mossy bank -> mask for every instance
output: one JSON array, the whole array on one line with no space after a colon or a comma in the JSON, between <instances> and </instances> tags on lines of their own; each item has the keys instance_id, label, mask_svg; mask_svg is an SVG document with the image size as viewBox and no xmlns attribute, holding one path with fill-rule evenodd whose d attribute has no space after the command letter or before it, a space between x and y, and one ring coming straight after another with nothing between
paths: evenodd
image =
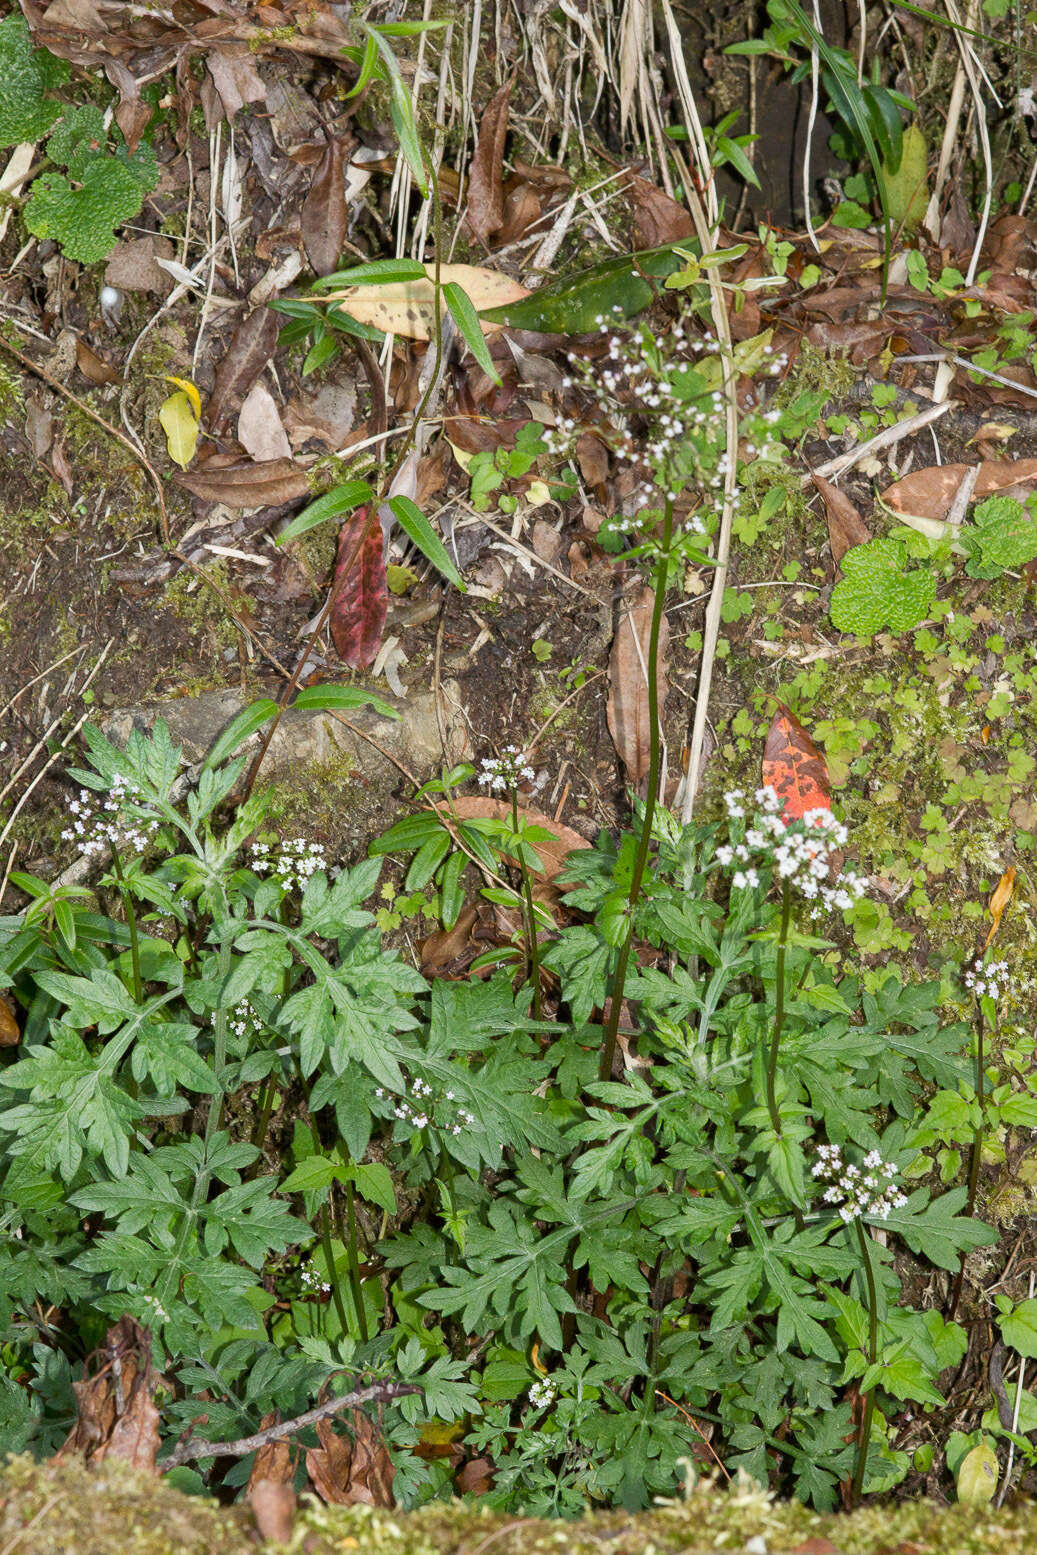
<instances>
[{"instance_id":1,"label":"mossy bank","mask_svg":"<svg viewBox=\"0 0 1037 1555\"><path fill-rule=\"evenodd\" d=\"M753 1484L722 1490L699 1487L685 1501L669 1503L645 1514L601 1513L570 1523L497 1516L472 1502L437 1503L413 1514L325 1506L304 1500L297 1514L290 1549L312 1555L473 1555L491 1544L495 1555L527 1555L538 1550L580 1555L621 1550L624 1555L700 1555L716 1551L750 1551L754 1554L875 1555L881 1550L919 1555L1019 1555L1037 1546L1037 1507L1023 1505L996 1511L976 1506L939 1507L925 1500L892 1507L872 1505L848 1516L815 1514L800 1504L775 1504ZM77 1461L36 1463L23 1455L9 1460L0 1473L0 1549L47 1555L201 1555L252 1555L258 1544L253 1519L247 1507L221 1508L213 1501L180 1493L164 1481L139 1474L120 1462L106 1462L93 1472Z\"/></svg>"}]
</instances>

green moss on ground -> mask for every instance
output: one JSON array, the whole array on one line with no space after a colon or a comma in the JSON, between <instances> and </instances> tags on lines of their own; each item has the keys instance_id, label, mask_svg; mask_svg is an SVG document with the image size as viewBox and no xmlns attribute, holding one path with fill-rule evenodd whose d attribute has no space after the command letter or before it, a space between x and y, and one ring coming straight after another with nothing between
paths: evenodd
<instances>
[{"instance_id":1,"label":"green moss on ground","mask_svg":"<svg viewBox=\"0 0 1037 1555\"><path fill-rule=\"evenodd\" d=\"M595 1514L573 1523L498 1516L472 1502L437 1503L412 1514L325 1506L305 1499L298 1512L289 1549L312 1555L472 1555L491 1544L495 1555L528 1555L542 1551L594 1555L609 1550L627 1555L701 1555L738 1550L770 1555L808 1551L820 1555L877 1555L878 1551L910 1550L911 1555L1021 1555L1037 1545L1037 1507L1027 1504L1000 1510L962 1506L943 1508L925 1500L896 1506L870 1505L851 1515L821 1515L799 1504L773 1503L761 1489L747 1483L721 1490L699 1485L688 1498L641 1514ZM181 1494L162 1480L147 1477L114 1460L90 1471L78 1460L37 1464L23 1456L11 1459L0 1473L0 1549L49 1555L233 1555L253 1555L258 1539L248 1507L221 1508L212 1500Z\"/></svg>"}]
</instances>

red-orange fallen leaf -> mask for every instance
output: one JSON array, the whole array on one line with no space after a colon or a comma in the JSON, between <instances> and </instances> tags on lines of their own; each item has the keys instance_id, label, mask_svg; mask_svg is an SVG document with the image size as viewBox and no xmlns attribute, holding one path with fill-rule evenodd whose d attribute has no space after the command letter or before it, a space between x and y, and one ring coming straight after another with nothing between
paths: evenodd
<instances>
[{"instance_id":1,"label":"red-orange fallen leaf","mask_svg":"<svg viewBox=\"0 0 1037 1555\"><path fill-rule=\"evenodd\" d=\"M636 788L648 774L651 756L647 667L650 630L655 598L653 590L647 586L642 588L630 607L623 609L610 656L610 692L606 711L607 725L630 782ZM658 651L657 682L660 715L668 689L665 660L669 630L665 614L662 619Z\"/></svg>"},{"instance_id":2,"label":"red-orange fallen leaf","mask_svg":"<svg viewBox=\"0 0 1037 1555\"><path fill-rule=\"evenodd\" d=\"M824 757L800 722L784 704L779 704L768 731L762 767L762 784L772 786L783 803L784 820L792 821L811 809L830 808L830 781Z\"/></svg>"},{"instance_id":3,"label":"red-orange fallen leaf","mask_svg":"<svg viewBox=\"0 0 1037 1555\"><path fill-rule=\"evenodd\" d=\"M988 908L992 919L992 923L984 944L984 950L989 946L999 930L1001 919L1004 911L1011 899L1014 890L1015 868L1010 866L1002 876L989 901Z\"/></svg>"},{"instance_id":4,"label":"red-orange fallen leaf","mask_svg":"<svg viewBox=\"0 0 1037 1555\"><path fill-rule=\"evenodd\" d=\"M872 536L851 500L835 486L816 474L811 474L812 482L822 497L824 503L831 547L834 560L838 565L846 552L855 546L869 542Z\"/></svg>"},{"instance_id":5,"label":"red-orange fallen leaf","mask_svg":"<svg viewBox=\"0 0 1037 1555\"><path fill-rule=\"evenodd\" d=\"M380 523L367 507L361 507L348 517L340 529L330 619L331 630L336 649L344 662L354 668L367 668L377 656L385 623L388 597L383 552L383 538Z\"/></svg>"}]
</instances>

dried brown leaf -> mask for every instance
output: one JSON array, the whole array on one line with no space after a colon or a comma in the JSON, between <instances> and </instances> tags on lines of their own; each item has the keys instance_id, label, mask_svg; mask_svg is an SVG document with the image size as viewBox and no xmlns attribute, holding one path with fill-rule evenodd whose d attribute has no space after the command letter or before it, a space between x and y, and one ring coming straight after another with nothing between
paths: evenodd
<instances>
[{"instance_id":1,"label":"dried brown leaf","mask_svg":"<svg viewBox=\"0 0 1037 1555\"><path fill-rule=\"evenodd\" d=\"M462 910L454 927L449 930L442 929L433 931L421 944L421 972L428 979L447 976L462 965L467 951L475 953L472 947L472 931L478 917L475 906L466 905Z\"/></svg>"},{"instance_id":2,"label":"dried brown leaf","mask_svg":"<svg viewBox=\"0 0 1037 1555\"><path fill-rule=\"evenodd\" d=\"M392 1487L395 1472L384 1441L371 1419L357 1410L351 1416L352 1442L336 1433L328 1420L317 1421L316 1428L321 1447L307 1452L306 1467L316 1491L326 1503L342 1505L364 1504L381 1507L393 1507L395 1503Z\"/></svg>"},{"instance_id":3,"label":"dried brown leaf","mask_svg":"<svg viewBox=\"0 0 1037 1555\"><path fill-rule=\"evenodd\" d=\"M287 1439L266 1442L256 1452L246 1492L261 1536L270 1541L288 1543L291 1537L296 1501L292 1483L294 1476L291 1448ZM278 1416L271 1412L260 1420L260 1430L266 1430L278 1423Z\"/></svg>"},{"instance_id":4,"label":"dried brown leaf","mask_svg":"<svg viewBox=\"0 0 1037 1555\"><path fill-rule=\"evenodd\" d=\"M645 585L628 608L624 606L610 657L610 692L606 713L608 728L629 780L636 788L648 774L651 756L647 668L650 629L655 599L654 591ZM665 652L670 634L665 614L662 619L659 641L657 676L658 697L660 713L668 690L665 661Z\"/></svg>"},{"instance_id":5,"label":"dried brown leaf","mask_svg":"<svg viewBox=\"0 0 1037 1555\"><path fill-rule=\"evenodd\" d=\"M485 1456L468 1460L455 1475L455 1488L457 1493L462 1495L467 1494L478 1496L486 1494L492 1489L495 1466L492 1460Z\"/></svg>"},{"instance_id":6,"label":"dried brown leaf","mask_svg":"<svg viewBox=\"0 0 1037 1555\"><path fill-rule=\"evenodd\" d=\"M554 881L564 867L567 856L571 851L589 847L587 840L574 830L537 810L520 805L518 811L520 822L544 828L553 833L553 840L539 840L531 845L539 858L542 872L548 881ZM461 819L493 818L510 822L513 816L510 803L488 797L473 795L456 798L452 808Z\"/></svg>"},{"instance_id":7,"label":"dried brown leaf","mask_svg":"<svg viewBox=\"0 0 1037 1555\"><path fill-rule=\"evenodd\" d=\"M143 1472L156 1473L156 1455L160 1445L159 1414L141 1373L135 1376L127 1401L125 1411L115 1422L106 1449L97 1455L120 1460Z\"/></svg>"},{"instance_id":8,"label":"dried brown leaf","mask_svg":"<svg viewBox=\"0 0 1037 1555\"><path fill-rule=\"evenodd\" d=\"M340 137L331 137L315 171L300 216L300 226L305 250L311 266L319 277L333 272L338 265L346 237L348 214L344 177L344 153L346 142Z\"/></svg>"},{"instance_id":9,"label":"dried brown leaf","mask_svg":"<svg viewBox=\"0 0 1037 1555\"><path fill-rule=\"evenodd\" d=\"M515 182L508 180L513 186L506 189L501 222L495 236L495 246L505 246L515 242L539 219L542 213L542 202L536 190L525 179Z\"/></svg>"},{"instance_id":10,"label":"dried brown leaf","mask_svg":"<svg viewBox=\"0 0 1037 1555\"><path fill-rule=\"evenodd\" d=\"M275 348L279 329L278 315L267 308L256 309L244 318L235 330L225 355L217 370L213 390L207 409L207 423L217 431L227 418L235 402L244 398L270 359Z\"/></svg>"},{"instance_id":11,"label":"dried brown leaf","mask_svg":"<svg viewBox=\"0 0 1037 1555\"><path fill-rule=\"evenodd\" d=\"M228 121L232 121L237 113L246 103L266 102L266 87L255 68L247 44L231 44L210 50L207 56L206 65Z\"/></svg>"},{"instance_id":12,"label":"dried brown leaf","mask_svg":"<svg viewBox=\"0 0 1037 1555\"><path fill-rule=\"evenodd\" d=\"M881 494L881 499L896 511L934 520L941 520L946 517L969 466L956 463L916 470L894 483ZM1020 485L1037 482L1037 459L1020 459L1012 461L984 461L980 466L973 494L975 500L1003 492Z\"/></svg>"},{"instance_id":13,"label":"dried brown leaf","mask_svg":"<svg viewBox=\"0 0 1037 1555\"><path fill-rule=\"evenodd\" d=\"M320 1445L319 1449L309 1449L306 1454L306 1469L316 1492L326 1504L350 1504L349 1487L352 1458L352 1443L348 1438L337 1434L329 1421L325 1419L315 1423Z\"/></svg>"},{"instance_id":14,"label":"dried brown leaf","mask_svg":"<svg viewBox=\"0 0 1037 1555\"><path fill-rule=\"evenodd\" d=\"M836 487L820 476L812 473L811 478L824 502L831 548L834 560L838 565L847 551L855 546L869 542L872 536L851 500Z\"/></svg>"},{"instance_id":15,"label":"dried brown leaf","mask_svg":"<svg viewBox=\"0 0 1037 1555\"><path fill-rule=\"evenodd\" d=\"M146 291L165 297L171 293L175 284L172 276L156 262L157 258L172 260L175 256L173 245L166 239L153 233L137 239L118 243L109 256L104 273L105 283L124 291Z\"/></svg>"},{"instance_id":16,"label":"dried brown leaf","mask_svg":"<svg viewBox=\"0 0 1037 1555\"><path fill-rule=\"evenodd\" d=\"M478 241L488 245L490 236L502 226L503 218L502 161L508 126L508 112L512 83L510 79L494 95L483 113L476 149L470 169L467 221L469 228Z\"/></svg>"},{"instance_id":17,"label":"dried brown leaf","mask_svg":"<svg viewBox=\"0 0 1037 1555\"><path fill-rule=\"evenodd\" d=\"M100 1371L73 1384L78 1413L77 1423L60 1451L79 1451L89 1463L97 1464L107 1457L117 1457L146 1472L156 1473L155 1458L160 1443L158 1413L152 1398L157 1385L169 1385L152 1371L150 1338L134 1318L126 1315L109 1329L98 1356Z\"/></svg>"},{"instance_id":18,"label":"dried brown leaf","mask_svg":"<svg viewBox=\"0 0 1037 1555\"><path fill-rule=\"evenodd\" d=\"M120 374L108 363L82 338L77 336L76 341L76 361L78 369L91 383L98 384L112 383L120 381Z\"/></svg>"},{"instance_id":19,"label":"dried brown leaf","mask_svg":"<svg viewBox=\"0 0 1037 1555\"><path fill-rule=\"evenodd\" d=\"M663 191L646 179L633 174L627 174L626 187L631 197L635 224L636 246L640 248L652 248L694 236L694 225L688 211Z\"/></svg>"},{"instance_id":20,"label":"dried brown leaf","mask_svg":"<svg viewBox=\"0 0 1037 1555\"><path fill-rule=\"evenodd\" d=\"M281 421L278 407L272 395L262 382L256 382L246 396L239 414L237 429L238 440L252 459L262 462L290 456L292 451L289 440Z\"/></svg>"},{"instance_id":21,"label":"dried brown leaf","mask_svg":"<svg viewBox=\"0 0 1037 1555\"><path fill-rule=\"evenodd\" d=\"M434 289L431 266L426 266L430 279L390 285L366 285L325 293L327 301L339 303L343 311L358 321L406 338L429 341L434 327ZM444 264L439 271L442 285L453 281L465 291L477 311L505 305L529 296L529 290L502 273L485 267L462 264ZM492 334L502 327L483 322L484 334Z\"/></svg>"},{"instance_id":22,"label":"dried brown leaf","mask_svg":"<svg viewBox=\"0 0 1037 1555\"><path fill-rule=\"evenodd\" d=\"M582 478L589 487L599 486L606 481L608 473L608 452L601 439L592 433L586 432L581 435L576 444L576 452Z\"/></svg>"},{"instance_id":23,"label":"dried brown leaf","mask_svg":"<svg viewBox=\"0 0 1037 1555\"><path fill-rule=\"evenodd\" d=\"M231 508L254 508L285 505L307 494L310 488L305 470L293 459L278 459L262 463L242 462L218 464L218 455L199 470L174 476L175 483L205 501L222 503Z\"/></svg>"}]
</instances>

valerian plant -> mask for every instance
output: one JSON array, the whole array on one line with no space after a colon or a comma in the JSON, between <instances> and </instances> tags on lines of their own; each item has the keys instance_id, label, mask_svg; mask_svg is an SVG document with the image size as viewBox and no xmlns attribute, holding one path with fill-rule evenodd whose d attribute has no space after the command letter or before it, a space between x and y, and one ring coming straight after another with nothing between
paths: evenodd
<instances>
[{"instance_id":1,"label":"valerian plant","mask_svg":"<svg viewBox=\"0 0 1037 1555\"><path fill-rule=\"evenodd\" d=\"M228 738L182 795L181 759L163 726L118 750L90 728L67 840L105 866L93 900L76 888L14 874L30 905L0 923L0 982L20 1010L21 1042L0 1060L0 1422L0 1445L49 1450L67 1433L82 1365L109 1323L128 1314L149 1331L170 1395L161 1401L162 1433L169 1444L188 1426L211 1442L249 1435L270 1410L292 1418L361 1372L421 1388L386 1404L381 1421L404 1506L451 1491L451 1465L412 1452L431 1422L493 1464L489 1502L503 1509L572 1514L591 1504L639 1506L672 1492L703 1433L723 1466L822 1507L895 1485L909 1465L889 1436L895 1411L940 1403L939 1374L961 1356L965 1332L937 1310L914 1310L900 1281L910 1263L955 1273L965 1252L996 1239L971 1213L964 1184L933 1197L918 1132L930 1094L969 1094L969 1028L939 1023L939 987L891 977L877 993L834 965L816 913L842 914L866 885L829 857L852 843L824 801L792 806L767 784L753 797L730 794L723 819L683 825L658 802L659 705L653 696L650 783L629 828L569 857L561 927L532 894L538 833L517 802L528 762L518 747L483 762L482 780L508 798L503 815L460 820L451 796L477 769L456 768L420 791L436 808L395 825L362 862L341 866L308 840L278 837L261 794L230 803L244 764ZM717 353L685 349L675 331L672 359L638 336L654 391L617 337L607 382L616 446L650 488L613 527L630 560L651 568L656 594L646 680L653 689L665 586L690 559L707 564L727 454L716 434ZM520 926L505 964L467 981L427 980L380 936L372 909L384 853L409 854L408 890L436 884L443 921L456 923L473 863ZM744 426L769 460L792 412L754 409ZM630 418L649 412L658 424L643 467L635 463ZM220 1489L246 1482L246 1458L219 1479ZM196 1483L217 1487L210 1459Z\"/></svg>"},{"instance_id":2,"label":"valerian plant","mask_svg":"<svg viewBox=\"0 0 1037 1555\"><path fill-rule=\"evenodd\" d=\"M936 1375L960 1350L961 1328L902 1305L896 1250L946 1270L992 1233L961 1214L965 1193L899 1185L915 1152L904 1143L925 1087L960 1084L966 1033L936 1021L937 989L892 980L874 996L821 959L825 943L784 915L770 888L782 865L758 846L749 879L731 880L745 819L685 827L657 808L651 834L653 864L631 913L640 953L624 990L637 1030L619 1030L632 1065L599 1079L602 1026L637 836L605 837L569 864L568 923L541 953L561 988L553 1022L531 1017L532 989L503 971L477 982L432 984L382 943L369 908L381 861L331 869L316 846L265 832L263 797L226 807L243 761L208 771L178 800L181 760L162 726L119 751L91 729L69 830L110 857L92 901L20 876L33 899L24 913L0 920L0 978L21 1011L24 1035L0 1067L0 1268L4 1445L51 1450L75 1413L71 1387L107 1324L128 1313L149 1330L171 1395L160 1402L169 1443L192 1421L209 1441L250 1433L269 1410L296 1415L357 1371L421 1384L421 1392L388 1405L383 1422L404 1505L449 1490L449 1468L411 1452L427 1422L446 1421L494 1463L493 1503L570 1514L591 1503L639 1505L674 1487L701 1425L726 1465L824 1506L855 1471L864 1492L893 1484L906 1469L884 1434L892 1406L937 1401ZM765 1104L782 947L785 993L774 1079L778 1130ZM853 1397L872 1402L863 1439ZM245 1459L221 1483L244 1484Z\"/></svg>"}]
</instances>

